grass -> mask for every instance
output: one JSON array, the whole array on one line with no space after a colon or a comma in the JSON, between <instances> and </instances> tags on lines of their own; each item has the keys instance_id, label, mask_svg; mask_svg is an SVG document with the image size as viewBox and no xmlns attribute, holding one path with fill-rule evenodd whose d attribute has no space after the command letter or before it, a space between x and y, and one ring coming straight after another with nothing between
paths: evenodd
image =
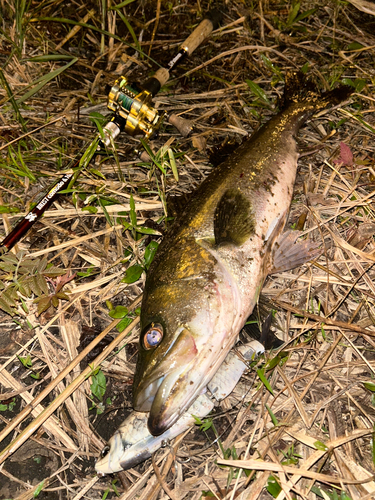
<instances>
[{"instance_id":1,"label":"grass","mask_svg":"<svg viewBox=\"0 0 375 500\"><path fill-rule=\"evenodd\" d=\"M158 107L194 121L193 138L182 138L167 123L147 147L150 159L141 161L133 150L140 147L139 139L120 135L111 151L92 162L17 248L18 254L10 263L1 259L0 336L0 460L4 460L0 490L4 498L17 498L16 484L28 499L39 487L39 498L73 498L87 487L90 498L152 499L164 498L163 485L178 499L291 498L359 499L374 491L373 427L374 325L374 215L372 205L375 185L373 45L375 17L363 14L346 2L317 1L245 4L238 0L228 3L221 28L186 60L155 101ZM150 461L122 475L114 487L110 477L97 479L93 471L95 457L123 418L122 409L130 409L137 340L138 308L149 264L169 222L167 196L182 196L194 189L211 170L210 151L232 140L240 141L276 113L286 71L302 69L326 91L341 83L352 85L355 90L353 101L341 108L322 113L303 128L298 140L318 152L301 157L288 226L299 225L306 216L304 230L317 241L324 241L325 253L313 264L269 277L262 292L276 309L277 333L286 343L281 353L268 352L264 361L243 377L232 395L206 421L212 442L196 428L181 440L158 452L154 458L160 473L157 477ZM3 2L0 84L0 196L1 238L24 211L97 134L95 119L106 115L106 89L121 73L140 83L169 60L209 2L186 6L174 0L162 5L159 14L155 2L76 2L72 4L52 0ZM7 448L14 437L16 447L26 440L35 439L58 455L63 471L57 475L35 470L33 482L24 475L32 461L15 468ZM110 333L118 352L101 354L95 347ZM65 279L64 288L47 270L57 268ZM91 7L95 12L88 22L82 22ZM351 161L338 161L343 150ZM96 339L88 348L81 339ZM71 33L57 53L55 48ZM42 417L33 409L39 403Z\"/></svg>"}]
</instances>

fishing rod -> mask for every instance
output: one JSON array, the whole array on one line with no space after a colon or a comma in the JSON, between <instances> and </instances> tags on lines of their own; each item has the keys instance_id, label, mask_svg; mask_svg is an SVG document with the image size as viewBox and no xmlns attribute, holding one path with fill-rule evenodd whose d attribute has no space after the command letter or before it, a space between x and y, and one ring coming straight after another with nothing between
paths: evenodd
<instances>
[{"instance_id":1,"label":"fishing rod","mask_svg":"<svg viewBox=\"0 0 375 500\"><path fill-rule=\"evenodd\" d=\"M191 129L190 122L172 114L161 113L152 106L152 100L169 79L171 72L205 40L218 25L222 16L219 10L215 9L208 12L202 21L182 44L177 54L170 60L166 66L158 69L153 76L142 85L131 84L126 77L122 76L116 80L109 92L107 107L113 114L109 121L90 143L83 153L78 155L67 167L70 172L65 174L50 187L47 193L38 202L35 206L13 229L0 244L0 255L10 250L29 230L58 197L61 191L71 188L81 171L101 152L112 145L114 141L122 131L132 136L141 135L148 141L154 135L165 119L179 130L182 135L188 135Z\"/></svg>"}]
</instances>

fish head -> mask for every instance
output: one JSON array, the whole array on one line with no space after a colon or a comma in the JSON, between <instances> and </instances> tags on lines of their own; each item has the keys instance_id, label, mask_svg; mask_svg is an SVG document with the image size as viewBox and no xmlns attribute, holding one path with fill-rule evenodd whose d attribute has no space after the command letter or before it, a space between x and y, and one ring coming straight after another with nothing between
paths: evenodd
<instances>
[{"instance_id":1,"label":"fish head","mask_svg":"<svg viewBox=\"0 0 375 500\"><path fill-rule=\"evenodd\" d=\"M236 339L240 326L235 324L241 321L234 296L238 292L235 285L217 272L214 280L202 278L202 283L190 281L167 287L161 286L150 294L146 294L141 314L141 331L138 360L133 387L134 409L141 412L149 412L148 427L151 434L157 436L163 433L172 426L202 392L216 372Z\"/></svg>"}]
</instances>

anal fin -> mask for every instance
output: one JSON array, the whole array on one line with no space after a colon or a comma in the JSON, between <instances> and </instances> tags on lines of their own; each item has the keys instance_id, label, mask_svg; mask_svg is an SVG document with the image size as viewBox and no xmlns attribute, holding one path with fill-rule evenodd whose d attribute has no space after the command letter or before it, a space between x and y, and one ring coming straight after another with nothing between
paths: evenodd
<instances>
[{"instance_id":1,"label":"anal fin","mask_svg":"<svg viewBox=\"0 0 375 500\"><path fill-rule=\"evenodd\" d=\"M303 233L299 231L288 230L281 234L280 236L273 246L271 264L269 274L286 271L300 266L318 257L322 252L318 243L307 240L298 242L296 241Z\"/></svg>"}]
</instances>

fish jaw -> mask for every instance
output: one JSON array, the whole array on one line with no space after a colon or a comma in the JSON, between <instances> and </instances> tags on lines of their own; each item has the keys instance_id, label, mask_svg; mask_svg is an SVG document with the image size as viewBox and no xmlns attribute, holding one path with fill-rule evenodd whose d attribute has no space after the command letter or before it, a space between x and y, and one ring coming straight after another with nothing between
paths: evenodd
<instances>
[{"instance_id":1,"label":"fish jaw","mask_svg":"<svg viewBox=\"0 0 375 500\"><path fill-rule=\"evenodd\" d=\"M221 269L221 279L217 279L210 287L210 292L206 294L195 315L183 327L179 326L173 336L176 340L171 343L161 357L156 348L153 356L142 363L142 371L137 368L137 372L142 372L138 379L138 384L134 388L134 407L136 411L144 411L149 412L148 427L152 435L157 436L163 433L172 426L202 392L214 375L232 346L242 325L246 319L245 315L240 313L239 292L236 284L225 270Z\"/></svg>"},{"instance_id":2,"label":"fish jaw","mask_svg":"<svg viewBox=\"0 0 375 500\"><path fill-rule=\"evenodd\" d=\"M167 352L146 376L142 378L135 392L134 403L134 407L136 411L145 412L150 412L154 400L157 396L160 400L166 395L176 382L181 375L185 367L181 363L182 358L189 365L197 353L196 345L193 335L186 329L181 326L176 333L176 339L170 347Z\"/></svg>"}]
</instances>

